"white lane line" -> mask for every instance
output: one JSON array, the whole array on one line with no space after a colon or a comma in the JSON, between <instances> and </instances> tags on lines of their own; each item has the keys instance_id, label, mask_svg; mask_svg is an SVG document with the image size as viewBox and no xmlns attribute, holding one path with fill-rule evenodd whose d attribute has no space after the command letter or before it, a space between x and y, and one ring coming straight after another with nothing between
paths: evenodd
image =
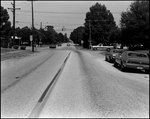
<instances>
[{"instance_id":1,"label":"white lane line","mask_svg":"<svg viewBox=\"0 0 150 119\"><path fill-rule=\"evenodd\" d=\"M28 118L35 118L39 117L40 113L42 110L49 97L49 96L52 91L52 90L54 87L63 69L66 63L68 58L69 58L71 51L65 59L60 69L58 70L53 79L47 87L43 93L35 106L29 115Z\"/></svg>"}]
</instances>

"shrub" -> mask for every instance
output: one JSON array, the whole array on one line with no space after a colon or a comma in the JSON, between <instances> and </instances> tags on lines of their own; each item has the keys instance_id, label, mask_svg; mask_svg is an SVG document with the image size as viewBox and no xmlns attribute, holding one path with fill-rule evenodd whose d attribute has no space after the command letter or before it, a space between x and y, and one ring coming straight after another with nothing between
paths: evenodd
<instances>
[{"instance_id":1,"label":"shrub","mask_svg":"<svg viewBox=\"0 0 150 119\"><path fill-rule=\"evenodd\" d=\"M14 49L18 49L20 47L18 45L14 45L13 47Z\"/></svg>"},{"instance_id":2,"label":"shrub","mask_svg":"<svg viewBox=\"0 0 150 119\"><path fill-rule=\"evenodd\" d=\"M26 48L26 46L20 46L21 51L22 50L25 50Z\"/></svg>"},{"instance_id":3,"label":"shrub","mask_svg":"<svg viewBox=\"0 0 150 119\"><path fill-rule=\"evenodd\" d=\"M2 44L3 49L4 48L8 48L8 44L7 41L3 41Z\"/></svg>"}]
</instances>

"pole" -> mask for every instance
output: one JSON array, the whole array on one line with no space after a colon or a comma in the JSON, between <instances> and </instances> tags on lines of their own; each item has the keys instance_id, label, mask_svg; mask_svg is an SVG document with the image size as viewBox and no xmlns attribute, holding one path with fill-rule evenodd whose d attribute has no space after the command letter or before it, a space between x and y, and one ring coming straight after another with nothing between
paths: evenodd
<instances>
[{"instance_id":1,"label":"pole","mask_svg":"<svg viewBox=\"0 0 150 119\"><path fill-rule=\"evenodd\" d=\"M91 47L91 30L90 23L90 19L89 21L89 47Z\"/></svg>"},{"instance_id":2,"label":"pole","mask_svg":"<svg viewBox=\"0 0 150 119\"><path fill-rule=\"evenodd\" d=\"M12 45L16 44L14 43L15 41L15 0L13 0L13 38Z\"/></svg>"},{"instance_id":3,"label":"pole","mask_svg":"<svg viewBox=\"0 0 150 119\"><path fill-rule=\"evenodd\" d=\"M15 41L15 11L16 9L19 10L21 9L19 8L15 8L15 0L13 0L13 3L11 3L13 6L13 8L9 8L7 9L11 9L13 13L13 36L12 45L16 44L14 43Z\"/></svg>"},{"instance_id":4,"label":"pole","mask_svg":"<svg viewBox=\"0 0 150 119\"><path fill-rule=\"evenodd\" d=\"M31 1L31 5L32 9L31 7L32 11L32 39L33 37L32 42L32 52L34 52L34 20L33 7L33 0Z\"/></svg>"},{"instance_id":5,"label":"pole","mask_svg":"<svg viewBox=\"0 0 150 119\"><path fill-rule=\"evenodd\" d=\"M42 29L42 21L40 24L40 28Z\"/></svg>"}]
</instances>

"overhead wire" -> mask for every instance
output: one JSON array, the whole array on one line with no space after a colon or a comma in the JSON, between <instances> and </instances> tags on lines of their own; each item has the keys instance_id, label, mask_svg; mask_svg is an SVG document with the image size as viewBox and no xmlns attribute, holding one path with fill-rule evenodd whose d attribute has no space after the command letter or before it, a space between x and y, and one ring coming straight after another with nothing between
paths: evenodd
<instances>
[{"instance_id":1,"label":"overhead wire","mask_svg":"<svg viewBox=\"0 0 150 119\"><path fill-rule=\"evenodd\" d=\"M49 13L62 14L86 14L86 12L60 12L46 11L33 11L36 13ZM112 12L110 13L116 14L120 14L122 12ZM20 10L22 11L18 11L21 12L30 12L32 11Z\"/></svg>"}]
</instances>

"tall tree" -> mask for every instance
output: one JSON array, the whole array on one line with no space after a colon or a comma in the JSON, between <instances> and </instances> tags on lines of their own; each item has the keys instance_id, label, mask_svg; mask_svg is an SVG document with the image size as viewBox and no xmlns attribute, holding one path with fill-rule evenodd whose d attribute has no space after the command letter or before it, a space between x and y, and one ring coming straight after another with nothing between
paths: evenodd
<instances>
[{"instance_id":1,"label":"tall tree","mask_svg":"<svg viewBox=\"0 0 150 119\"><path fill-rule=\"evenodd\" d=\"M93 44L97 44L101 42L102 43L107 43L108 41L109 32L116 26L113 15L112 14L105 6L106 5L102 5L98 3L97 3L91 7L90 8L90 12L87 12L86 15L85 21L84 26L85 24L84 33L84 44L85 42L84 46L87 47L88 47L89 34L90 35L91 33L91 39ZM88 31L91 29L91 32Z\"/></svg>"},{"instance_id":2,"label":"tall tree","mask_svg":"<svg viewBox=\"0 0 150 119\"><path fill-rule=\"evenodd\" d=\"M83 39L84 27L82 26L78 27L77 28L72 31L74 32L71 32L70 37L70 38L73 42L81 45L81 40Z\"/></svg>"},{"instance_id":3,"label":"tall tree","mask_svg":"<svg viewBox=\"0 0 150 119\"><path fill-rule=\"evenodd\" d=\"M10 18L8 13L6 9L3 9L5 8L1 6L1 16L0 27L1 37L3 37L3 41L0 42L4 44L2 45L7 45L8 43L8 39L10 38L11 34L11 22L7 20L9 20L9 18Z\"/></svg>"},{"instance_id":4,"label":"tall tree","mask_svg":"<svg viewBox=\"0 0 150 119\"><path fill-rule=\"evenodd\" d=\"M149 1L144 0L144 1L135 0L130 6L130 9L127 10L127 12L122 12L121 17L120 23L121 25L122 32L123 38L124 38L122 42L125 44L133 46L134 45L138 45L143 44L145 46L149 47L149 34L150 36L149 29Z\"/></svg>"},{"instance_id":5,"label":"tall tree","mask_svg":"<svg viewBox=\"0 0 150 119\"><path fill-rule=\"evenodd\" d=\"M57 41L59 42L63 42L64 41L64 37L62 33L59 33L57 36Z\"/></svg>"}]
</instances>

